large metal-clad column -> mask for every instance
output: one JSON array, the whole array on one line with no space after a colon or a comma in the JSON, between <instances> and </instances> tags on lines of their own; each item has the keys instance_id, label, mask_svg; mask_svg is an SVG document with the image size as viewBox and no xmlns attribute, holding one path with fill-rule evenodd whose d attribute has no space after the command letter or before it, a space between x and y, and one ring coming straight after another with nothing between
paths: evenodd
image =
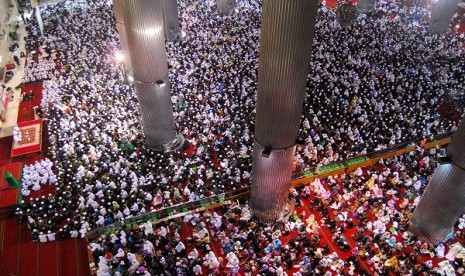
<instances>
[{"instance_id":1,"label":"large metal-clad column","mask_svg":"<svg viewBox=\"0 0 465 276\"><path fill-rule=\"evenodd\" d=\"M225 15L226 14L232 14L234 10L235 6L235 0L216 0L217 7L218 13Z\"/></svg>"},{"instance_id":2,"label":"large metal-clad column","mask_svg":"<svg viewBox=\"0 0 465 276\"><path fill-rule=\"evenodd\" d=\"M113 5L115 16L117 30L119 35L120 39L121 50L123 55L123 59L122 61L124 65L126 75L132 75L132 67L130 57L129 49L126 32L124 23L123 10L124 10L123 3L124 5L123 0L113 0Z\"/></svg>"},{"instance_id":3,"label":"large metal-clad column","mask_svg":"<svg viewBox=\"0 0 465 276\"><path fill-rule=\"evenodd\" d=\"M163 14L165 38L170 41L172 41L180 38L181 37L181 33L179 21L178 8L177 0L163 0Z\"/></svg>"},{"instance_id":4,"label":"large metal-clad column","mask_svg":"<svg viewBox=\"0 0 465 276\"><path fill-rule=\"evenodd\" d=\"M465 212L465 116L446 150L447 154L447 161L439 166L414 212L408 229L420 239L434 243L438 243L444 240L453 229L454 225Z\"/></svg>"},{"instance_id":5,"label":"large metal-clad column","mask_svg":"<svg viewBox=\"0 0 465 276\"><path fill-rule=\"evenodd\" d=\"M135 88L139 102L142 115L143 128L147 144L152 147L160 149L164 149L166 145L177 139L174 127L173 114L170 91L170 84L168 78L168 69L166 49L163 28L163 17L162 0L124 0L124 9L123 13L135 83Z\"/></svg>"},{"instance_id":6,"label":"large metal-clad column","mask_svg":"<svg viewBox=\"0 0 465 276\"><path fill-rule=\"evenodd\" d=\"M433 33L446 33L450 32L450 24L453 17L457 10L459 0L439 0L433 5L431 15L429 31Z\"/></svg>"},{"instance_id":7,"label":"large metal-clad column","mask_svg":"<svg viewBox=\"0 0 465 276\"><path fill-rule=\"evenodd\" d=\"M305 91L318 5L318 0L264 0L263 5L260 50L257 103L256 110L255 137L253 162L251 206L254 216L264 221L273 222L278 219L285 205L289 190L292 171L293 160L305 96ZM268 155L270 148L272 152Z\"/></svg>"}]
</instances>

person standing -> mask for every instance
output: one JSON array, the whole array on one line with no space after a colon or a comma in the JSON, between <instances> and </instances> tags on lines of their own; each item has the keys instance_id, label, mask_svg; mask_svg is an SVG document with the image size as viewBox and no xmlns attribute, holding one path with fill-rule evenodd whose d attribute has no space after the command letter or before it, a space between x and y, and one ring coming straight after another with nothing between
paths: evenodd
<instances>
[{"instance_id":1,"label":"person standing","mask_svg":"<svg viewBox=\"0 0 465 276\"><path fill-rule=\"evenodd\" d=\"M15 62L19 67L20 65L20 60L18 56L16 55L14 55L13 58Z\"/></svg>"}]
</instances>

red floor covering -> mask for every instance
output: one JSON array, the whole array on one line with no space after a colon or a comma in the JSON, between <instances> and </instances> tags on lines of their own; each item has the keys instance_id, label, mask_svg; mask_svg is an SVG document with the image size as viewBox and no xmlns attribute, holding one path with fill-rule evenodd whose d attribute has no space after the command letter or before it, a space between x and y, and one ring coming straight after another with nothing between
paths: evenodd
<instances>
[{"instance_id":1,"label":"red floor covering","mask_svg":"<svg viewBox=\"0 0 465 276\"><path fill-rule=\"evenodd\" d=\"M63 241L59 243L58 252L59 259L58 261L59 275L78 275L78 268L77 266L78 262L69 260L67 260L67 256L76 256L75 252L76 248L76 240L72 239L68 239L70 240Z\"/></svg>"},{"instance_id":2,"label":"red floor covering","mask_svg":"<svg viewBox=\"0 0 465 276\"><path fill-rule=\"evenodd\" d=\"M17 124L23 136L28 135L30 136L24 140L25 144L18 143L14 143L12 148L11 155L13 157L24 155L41 151L42 145L42 140L43 122L41 119L29 120L31 121L22 122Z\"/></svg>"},{"instance_id":3,"label":"red floor covering","mask_svg":"<svg viewBox=\"0 0 465 276\"><path fill-rule=\"evenodd\" d=\"M331 235L328 229L322 226L320 233L320 246L328 246L332 252L337 252L340 257L345 259L350 256L350 252L344 252L332 243L331 239ZM225 255L220 244L221 243L211 241L210 246L212 250L218 258L222 258L224 262L223 263L223 268L221 271L225 273L220 275L229 275L229 268L225 267L227 263ZM181 235L182 239L186 239L186 238L191 236L193 232L193 226L189 223L183 223L182 226ZM284 247L290 240L296 236L296 232L294 231L288 236L282 236L281 240ZM311 214L307 207L304 206L297 209L299 213L304 211L308 214ZM288 275L293 275L291 274L299 270L296 268L288 271ZM186 247L187 252L190 252L194 247L191 245ZM208 275L207 268L203 267L203 274ZM243 272L245 263L243 261L241 264L241 271ZM201 251L199 251L199 259L203 258ZM226 230L226 235L230 234L228 230ZM369 272L368 267L364 267L368 270ZM218 213L218 210L215 211ZM364 266L362 263L362 267Z\"/></svg>"},{"instance_id":4,"label":"red floor covering","mask_svg":"<svg viewBox=\"0 0 465 276\"><path fill-rule=\"evenodd\" d=\"M42 276L56 275L71 276L83 276L90 275L87 256L86 241L81 239L77 240L73 239L50 243L41 243L33 242L31 238L31 234L25 223L20 223L17 217L12 217L4 220L0 220L0 275L33 276L31 275ZM0 167L16 162L20 162L27 165L43 159L47 156L48 141L47 132L47 126L45 122L44 126L42 139L43 143L41 152L33 153L13 158L10 156L12 145L12 137L0 138ZM18 114L18 122L31 121L34 117L33 107L39 105L42 93L42 83L24 85L22 91L28 92L32 89L35 94L35 98L31 100L27 100L20 103L20 110ZM8 201L17 200L18 191L14 190L4 190L0 192L0 207L3 201L2 197L9 197ZM47 186L36 192L32 192L26 201L33 197L50 194L54 192L54 186Z\"/></svg>"},{"instance_id":5,"label":"red floor covering","mask_svg":"<svg viewBox=\"0 0 465 276\"><path fill-rule=\"evenodd\" d=\"M20 263L21 264L19 267L18 274L21 275L37 275L38 267L38 253L39 255L38 249L39 245L35 242L30 241L20 245L19 257ZM24 264L22 260L28 260L27 264Z\"/></svg>"},{"instance_id":6,"label":"red floor covering","mask_svg":"<svg viewBox=\"0 0 465 276\"><path fill-rule=\"evenodd\" d=\"M17 122L23 122L27 121L34 120L34 112L33 108L36 106L40 106L40 101L41 103L43 85L42 82L38 82L40 83L33 83L25 84L21 90L23 94L24 93L29 94L32 90L35 95L36 96L32 99L26 100L21 101L19 107L18 118Z\"/></svg>"},{"instance_id":7,"label":"red floor covering","mask_svg":"<svg viewBox=\"0 0 465 276\"><path fill-rule=\"evenodd\" d=\"M314 197L313 196L303 201L303 206L296 208L297 213L300 214L305 211L307 217L311 214L313 214L320 227L319 231L320 237L319 247L328 246L331 252L335 252L338 254L339 258L346 259L352 256L351 250L355 247L356 243L353 236L356 232L356 227L344 230L344 236L351 248L347 251L341 250L332 240L332 234L328 228L320 223L322 217L317 211L310 211L309 206ZM210 246L218 258L222 258L224 261L222 271L228 275L229 269L225 267L227 262L224 254L222 250L221 245L212 238ZM192 225L189 223L182 224L181 236L183 240L191 236L194 230ZM371 274L375 275L375 272L365 259L359 256L357 256L358 261L363 269ZM281 239L283 246L297 235L294 230L289 236L282 236ZM418 262L423 263L431 259L431 258L424 255L418 255ZM412 245L404 248L402 252L412 252ZM290 275L298 271L298 267L286 272ZM439 259L432 258L434 265L437 265ZM186 248L189 253L193 248L193 247L191 245ZM374 221L374 215L369 211L369 216ZM226 229L226 235L230 235L229 231ZM245 262L242 261L241 268L243 268ZM208 273L204 267L204 274ZM200 252L199 259L203 258ZM357 224L357 220L354 219L355 225ZM390 275L395 275L391 273Z\"/></svg>"},{"instance_id":8,"label":"red floor covering","mask_svg":"<svg viewBox=\"0 0 465 276\"><path fill-rule=\"evenodd\" d=\"M25 224L18 223L17 218L13 217L5 220L0 221L0 243L0 275L21 275L28 276L32 275L43 276L55 275L72 276L79 276L90 275L87 256L86 241L82 239L71 239L63 241L48 243L39 243L31 241L30 231L26 228Z\"/></svg>"},{"instance_id":9,"label":"red floor covering","mask_svg":"<svg viewBox=\"0 0 465 276\"><path fill-rule=\"evenodd\" d=\"M58 267L57 268L58 261L57 248L57 244L58 243L55 242L51 243L41 243L39 247L39 253L38 253L40 257L38 269L38 275L57 275Z\"/></svg>"},{"instance_id":10,"label":"red floor covering","mask_svg":"<svg viewBox=\"0 0 465 276\"><path fill-rule=\"evenodd\" d=\"M0 193L0 209L9 207L18 204L20 189L18 188L11 188L13 189L1 190Z\"/></svg>"},{"instance_id":11,"label":"red floor covering","mask_svg":"<svg viewBox=\"0 0 465 276\"><path fill-rule=\"evenodd\" d=\"M31 242L29 230L25 228L25 224L20 224L15 217L0 221L0 275L71 275L89 275L90 273L87 259L87 250L85 240L79 239L80 240L73 239L65 241L43 244ZM30 164L45 157L47 152L36 153L14 158L10 158L12 141L12 137L0 138L0 166L14 162L23 162L26 164ZM37 84L28 84L23 87L22 91L28 92L32 89L36 95L35 99L21 102L18 117L18 122L28 121L34 119L33 107L40 105L40 100L42 88L42 83ZM331 235L327 227L321 226L321 245L328 245L332 251L336 251L342 257L350 256L350 252L343 252L331 242ZM326 2L328 7L333 8L337 6L337 0L327 0ZM35 196L48 193L53 191L53 187L32 194ZM351 231L347 231L346 238L352 247L355 243L350 235ZM214 244L212 246L216 254L221 255L221 248ZM465 33L465 22L462 21L458 33ZM308 203L304 207L298 208L299 212L306 210L307 214L312 213L307 209ZM185 229L186 235L190 235L190 229L186 224ZM366 262L361 261L362 266L367 268ZM289 237L284 237L283 240L287 241Z\"/></svg>"}]
</instances>

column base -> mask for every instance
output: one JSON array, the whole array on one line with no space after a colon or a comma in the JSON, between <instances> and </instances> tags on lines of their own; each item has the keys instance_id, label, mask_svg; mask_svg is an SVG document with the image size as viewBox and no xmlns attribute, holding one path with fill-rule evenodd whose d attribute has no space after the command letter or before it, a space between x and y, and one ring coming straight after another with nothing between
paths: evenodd
<instances>
[{"instance_id":1,"label":"column base","mask_svg":"<svg viewBox=\"0 0 465 276\"><path fill-rule=\"evenodd\" d=\"M174 152L180 150L184 145L184 144L186 141L183 135L181 134L177 134L175 139L174 139L168 143L163 145L164 151L166 153Z\"/></svg>"},{"instance_id":2,"label":"column base","mask_svg":"<svg viewBox=\"0 0 465 276\"><path fill-rule=\"evenodd\" d=\"M167 41L172 42L180 40L182 37L182 33L179 29L179 31L174 33L168 33L170 32L165 33L165 37Z\"/></svg>"},{"instance_id":3,"label":"column base","mask_svg":"<svg viewBox=\"0 0 465 276\"><path fill-rule=\"evenodd\" d=\"M235 5L236 5L235 0L218 0L216 1L218 13L222 15L231 15L234 13Z\"/></svg>"},{"instance_id":4,"label":"column base","mask_svg":"<svg viewBox=\"0 0 465 276\"><path fill-rule=\"evenodd\" d=\"M357 4L357 8L359 13L362 14L370 12L374 10L375 8L376 1L372 0L359 0Z\"/></svg>"},{"instance_id":5,"label":"column base","mask_svg":"<svg viewBox=\"0 0 465 276\"><path fill-rule=\"evenodd\" d=\"M172 142L177 139L177 135L175 129L173 117L173 112L171 100L169 79L165 78L162 83L143 83L136 80L134 84L140 108L143 130L146 142L148 147L162 151L164 152L167 144L169 148L176 148L177 142Z\"/></svg>"},{"instance_id":6,"label":"column base","mask_svg":"<svg viewBox=\"0 0 465 276\"><path fill-rule=\"evenodd\" d=\"M431 12L431 16L429 30L431 33L442 34L446 34L450 32L450 24L452 19L456 12L459 1L457 0L442 0L435 3L432 8Z\"/></svg>"},{"instance_id":7,"label":"column base","mask_svg":"<svg viewBox=\"0 0 465 276\"><path fill-rule=\"evenodd\" d=\"M410 220L408 231L413 233L420 240L436 244L445 240L456 223L465 211L465 207L463 203L465 200L465 171L452 164L442 164L436 170Z\"/></svg>"},{"instance_id":8,"label":"column base","mask_svg":"<svg viewBox=\"0 0 465 276\"><path fill-rule=\"evenodd\" d=\"M293 214L295 209L295 204L292 202L288 201L285 206L281 213L279 218L278 218L277 222L281 222L286 223Z\"/></svg>"},{"instance_id":9,"label":"column base","mask_svg":"<svg viewBox=\"0 0 465 276\"><path fill-rule=\"evenodd\" d=\"M274 223L283 217L283 210L288 206L288 198L292 174L293 160L295 151L295 147L291 147L287 149L273 150L269 154L265 154L266 148L255 141L254 146L252 181L252 187L250 204L252 215L263 222ZM284 213L287 214L288 210Z\"/></svg>"},{"instance_id":10,"label":"column base","mask_svg":"<svg viewBox=\"0 0 465 276\"><path fill-rule=\"evenodd\" d=\"M172 36L170 35L168 36L167 34L166 39L168 43L172 43L177 41L181 41L184 40L187 35L188 34L184 31L180 30L181 31L177 33Z\"/></svg>"}]
</instances>

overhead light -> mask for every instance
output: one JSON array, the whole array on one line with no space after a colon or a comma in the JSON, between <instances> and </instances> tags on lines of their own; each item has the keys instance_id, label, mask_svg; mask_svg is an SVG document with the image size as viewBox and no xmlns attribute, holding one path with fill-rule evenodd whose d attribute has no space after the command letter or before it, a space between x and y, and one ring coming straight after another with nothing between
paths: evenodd
<instances>
[{"instance_id":1,"label":"overhead light","mask_svg":"<svg viewBox=\"0 0 465 276\"><path fill-rule=\"evenodd\" d=\"M451 158L447 156L442 157L438 158L438 162L440 165L451 164L452 162Z\"/></svg>"},{"instance_id":2,"label":"overhead light","mask_svg":"<svg viewBox=\"0 0 465 276\"><path fill-rule=\"evenodd\" d=\"M165 87L166 85L164 81L162 80L160 80L155 83L161 88Z\"/></svg>"},{"instance_id":3,"label":"overhead light","mask_svg":"<svg viewBox=\"0 0 465 276\"><path fill-rule=\"evenodd\" d=\"M155 36L159 34L162 29L162 27L157 27L155 28L149 28L139 31L141 33L147 36Z\"/></svg>"},{"instance_id":4,"label":"overhead light","mask_svg":"<svg viewBox=\"0 0 465 276\"><path fill-rule=\"evenodd\" d=\"M115 55L115 58L118 63L120 63L124 61L124 56L121 52L117 52Z\"/></svg>"},{"instance_id":5,"label":"overhead light","mask_svg":"<svg viewBox=\"0 0 465 276\"><path fill-rule=\"evenodd\" d=\"M262 153L262 157L267 158L269 158L271 154L272 148L270 147L265 147L265 148Z\"/></svg>"}]
</instances>

